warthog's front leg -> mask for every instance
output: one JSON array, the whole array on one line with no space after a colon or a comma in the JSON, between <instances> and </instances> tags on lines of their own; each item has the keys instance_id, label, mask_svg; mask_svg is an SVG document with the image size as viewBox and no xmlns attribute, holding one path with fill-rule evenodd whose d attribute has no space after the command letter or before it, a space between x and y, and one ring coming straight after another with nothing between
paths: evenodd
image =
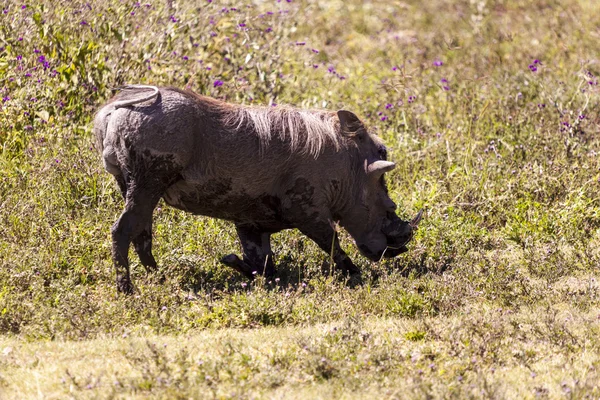
<instances>
[{"instance_id":1,"label":"warthog's front leg","mask_svg":"<svg viewBox=\"0 0 600 400\"><path fill-rule=\"evenodd\" d=\"M251 279L257 274L268 276L274 276L275 270L272 259L273 257L270 244L270 233L250 225L236 225L236 229L242 246L243 254L243 260L234 254L230 254L222 258L221 262L228 266L233 268Z\"/></svg>"},{"instance_id":2,"label":"warthog's front leg","mask_svg":"<svg viewBox=\"0 0 600 400\"><path fill-rule=\"evenodd\" d=\"M310 225L306 226L300 228L300 231L315 242L322 250L332 257L334 263L336 268L356 278L360 277L361 271L352 261L343 250L340 245L337 233L331 225L327 222L315 222Z\"/></svg>"}]
</instances>

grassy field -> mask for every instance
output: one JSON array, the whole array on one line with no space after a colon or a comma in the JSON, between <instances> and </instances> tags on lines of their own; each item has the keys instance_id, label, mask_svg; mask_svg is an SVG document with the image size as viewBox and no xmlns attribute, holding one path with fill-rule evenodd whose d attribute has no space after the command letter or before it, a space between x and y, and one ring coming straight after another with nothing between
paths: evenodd
<instances>
[{"instance_id":1,"label":"grassy field","mask_svg":"<svg viewBox=\"0 0 600 400\"><path fill-rule=\"evenodd\" d=\"M8 2L0 4L0 398L579 398L600 398L600 132L599 97L600 11L595 0L466 0L348 1L286 0L234 2L185 0ZM232 223L186 214L160 204L154 215L154 251L166 281L147 274L132 251L132 275L138 290L134 296L117 296L110 256L110 228L124 206L117 188L92 145L91 123L95 110L123 83L173 85L237 103L353 110L384 139L397 166L387 180L404 219L425 208L425 218L408 252L392 260L373 264L360 256L347 235L342 237L343 246L364 272L365 284L354 288L326 272L327 256L295 230L275 235L277 278L250 283L217 260L239 248Z\"/></svg>"}]
</instances>

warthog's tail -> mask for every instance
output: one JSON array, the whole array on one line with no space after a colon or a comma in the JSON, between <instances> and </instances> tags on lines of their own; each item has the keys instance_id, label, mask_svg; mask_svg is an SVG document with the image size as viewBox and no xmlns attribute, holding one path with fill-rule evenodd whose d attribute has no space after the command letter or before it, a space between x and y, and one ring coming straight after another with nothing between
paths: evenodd
<instances>
[{"instance_id":1,"label":"warthog's tail","mask_svg":"<svg viewBox=\"0 0 600 400\"><path fill-rule=\"evenodd\" d=\"M149 85L127 85L119 88L120 90L124 90L147 89L152 90L152 93L145 96L127 100L121 100L117 101L112 104L115 109L125 107L136 104L144 102L152 99L158 96L159 92L158 87Z\"/></svg>"}]
</instances>

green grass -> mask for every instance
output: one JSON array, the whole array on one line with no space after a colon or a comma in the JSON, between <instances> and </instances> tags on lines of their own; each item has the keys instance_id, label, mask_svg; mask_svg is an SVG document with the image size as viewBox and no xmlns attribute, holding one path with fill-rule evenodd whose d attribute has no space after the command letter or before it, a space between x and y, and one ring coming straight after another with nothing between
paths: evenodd
<instances>
[{"instance_id":1,"label":"green grass","mask_svg":"<svg viewBox=\"0 0 600 400\"><path fill-rule=\"evenodd\" d=\"M599 371L600 159L598 37L600 13L594 0L383 1L201 2L141 2L61 1L6 2L0 15L0 315L0 398L242 397L401 398L599 398ZM173 85L234 102L353 110L384 139L397 166L386 181L404 219L425 208L425 217L408 253L376 265L361 257L346 234L341 239L346 250L364 272L366 284L352 289L327 272L327 255L295 230L274 235L278 280L249 282L217 261L240 247L231 223L187 214L160 204L154 215L154 251L166 280L147 275L131 251L135 297L117 296L110 258L110 228L123 208L120 194L93 147L90 123L96 109L123 83Z\"/></svg>"}]
</instances>

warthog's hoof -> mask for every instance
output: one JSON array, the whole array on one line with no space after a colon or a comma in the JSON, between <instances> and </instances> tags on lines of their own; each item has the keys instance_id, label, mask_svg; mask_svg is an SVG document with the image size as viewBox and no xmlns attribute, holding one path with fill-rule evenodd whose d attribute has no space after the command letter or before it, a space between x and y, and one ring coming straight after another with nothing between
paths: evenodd
<instances>
[{"instance_id":1,"label":"warthog's hoof","mask_svg":"<svg viewBox=\"0 0 600 400\"><path fill-rule=\"evenodd\" d=\"M350 273L347 279L347 286L351 288L352 288L363 285L364 282L362 276L360 272L353 272L355 273Z\"/></svg>"},{"instance_id":2,"label":"warthog's hoof","mask_svg":"<svg viewBox=\"0 0 600 400\"><path fill-rule=\"evenodd\" d=\"M242 260L235 254L230 254L221 258L220 262L234 269L244 275L250 279L253 279L256 272L246 263Z\"/></svg>"},{"instance_id":3,"label":"warthog's hoof","mask_svg":"<svg viewBox=\"0 0 600 400\"><path fill-rule=\"evenodd\" d=\"M123 293L127 295L132 295L134 292L134 287L129 278L130 277L122 277L118 276L117 279L117 288L118 292Z\"/></svg>"}]
</instances>

